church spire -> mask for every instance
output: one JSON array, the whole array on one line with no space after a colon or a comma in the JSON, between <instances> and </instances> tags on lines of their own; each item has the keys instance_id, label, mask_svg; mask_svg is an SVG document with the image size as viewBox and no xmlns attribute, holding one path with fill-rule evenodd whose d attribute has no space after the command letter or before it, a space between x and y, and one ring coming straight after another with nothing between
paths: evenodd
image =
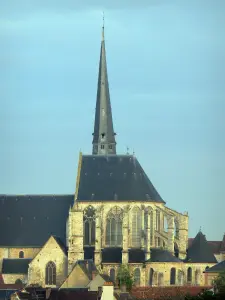
<instances>
[{"instance_id":1,"label":"church spire","mask_svg":"<svg viewBox=\"0 0 225 300\"><path fill-rule=\"evenodd\" d=\"M109 88L107 72L106 55L105 47L104 28L104 15L103 18L102 37L101 46L99 68L98 83L96 104L95 119L93 138L93 149L92 154L101 154L105 155L112 154L116 154L116 146L115 135L113 127L112 113L111 108Z\"/></svg>"}]
</instances>

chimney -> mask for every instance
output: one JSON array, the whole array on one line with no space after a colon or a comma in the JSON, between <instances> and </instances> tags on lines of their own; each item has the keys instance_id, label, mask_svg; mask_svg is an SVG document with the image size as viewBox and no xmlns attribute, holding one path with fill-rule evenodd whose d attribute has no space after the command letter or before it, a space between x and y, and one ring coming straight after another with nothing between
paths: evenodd
<instances>
[{"instance_id":1,"label":"chimney","mask_svg":"<svg viewBox=\"0 0 225 300\"><path fill-rule=\"evenodd\" d=\"M114 286L112 282L105 282L102 288L102 293L101 300L114 300Z\"/></svg>"},{"instance_id":2,"label":"chimney","mask_svg":"<svg viewBox=\"0 0 225 300\"><path fill-rule=\"evenodd\" d=\"M92 273L92 280L98 275L98 271L97 270L93 270Z\"/></svg>"}]
</instances>

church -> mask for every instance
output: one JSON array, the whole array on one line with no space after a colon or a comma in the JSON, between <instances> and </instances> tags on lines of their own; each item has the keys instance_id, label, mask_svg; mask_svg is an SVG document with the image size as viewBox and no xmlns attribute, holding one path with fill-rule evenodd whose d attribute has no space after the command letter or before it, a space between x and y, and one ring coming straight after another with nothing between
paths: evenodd
<instances>
[{"instance_id":1,"label":"church","mask_svg":"<svg viewBox=\"0 0 225 300\"><path fill-rule=\"evenodd\" d=\"M103 26L100 54L95 119L92 146L92 154L79 154L75 195L0 195L0 273L5 283L21 282L27 285L38 285L42 287L63 287L72 288L76 286L81 287L88 284L91 278L83 280L81 275L91 268L100 274L107 274L115 283L119 266L123 264L127 265L133 275L135 286L199 285L203 286L209 284L205 281L204 270L215 265L217 260L212 248L201 231L196 236L190 243L188 236L188 212L180 213L168 207L163 199L159 194L135 155L123 155L117 154L116 134L114 130L107 69L104 30ZM225 239L223 246L225 251Z\"/></svg>"}]
</instances>

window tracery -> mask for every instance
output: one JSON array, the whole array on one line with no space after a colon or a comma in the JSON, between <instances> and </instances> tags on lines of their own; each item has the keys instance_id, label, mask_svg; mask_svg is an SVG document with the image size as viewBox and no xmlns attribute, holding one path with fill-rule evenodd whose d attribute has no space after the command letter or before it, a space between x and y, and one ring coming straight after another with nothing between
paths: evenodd
<instances>
[{"instance_id":1,"label":"window tracery","mask_svg":"<svg viewBox=\"0 0 225 300\"><path fill-rule=\"evenodd\" d=\"M142 217L140 208L136 207L134 207L132 211L132 246L135 247L140 247L141 245L141 240L142 226L142 222L141 217Z\"/></svg>"},{"instance_id":2,"label":"window tracery","mask_svg":"<svg viewBox=\"0 0 225 300\"><path fill-rule=\"evenodd\" d=\"M84 224L84 245L87 246L94 246L95 244L95 230L96 218L95 209L91 206L90 206L84 210L84 219L83 217Z\"/></svg>"},{"instance_id":3,"label":"window tracery","mask_svg":"<svg viewBox=\"0 0 225 300\"><path fill-rule=\"evenodd\" d=\"M118 207L113 207L109 212L106 219L106 245L108 246L117 247L121 247L122 245L122 227L123 217L123 213L122 209Z\"/></svg>"},{"instance_id":4,"label":"window tracery","mask_svg":"<svg viewBox=\"0 0 225 300\"><path fill-rule=\"evenodd\" d=\"M56 266L54 262L51 261L47 263L46 268L45 284L48 285L56 285Z\"/></svg>"}]
</instances>

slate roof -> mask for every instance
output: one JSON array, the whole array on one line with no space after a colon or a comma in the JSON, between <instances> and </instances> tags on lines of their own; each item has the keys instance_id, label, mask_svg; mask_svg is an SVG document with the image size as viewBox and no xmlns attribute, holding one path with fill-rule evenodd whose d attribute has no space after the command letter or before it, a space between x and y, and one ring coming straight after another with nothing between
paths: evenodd
<instances>
[{"instance_id":1,"label":"slate roof","mask_svg":"<svg viewBox=\"0 0 225 300\"><path fill-rule=\"evenodd\" d=\"M213 251L207 241L205 235L200 231L196 236L193 241L190 247L188 248L187 253L187 257L185 261L189 261L195 263L217 263L217 261L214 255Z\"/></svg>"},{"instance_id":2,"label":"slate roof","mask_svg":"<svg viewBox=\"0 0 225 300\"><path fill-rule=\"evenodd\" d=\"M156 248L152 248L151 251L151 258L146 261L147 262L180 262L182 261L178 258L172 255L169 251L162 249Z\"/></svg>"},{"instance_id":3,"label":"slate roof","mask_svg":"<svg viewBox=\"0 0 225 300\"><path fill-rule=\"evenodd\" d=\"M53 290L50 295L49 300L81 300L79 299L86 300L98 300L99 297L98 292L91 291L67 290L61 289L63 290Z\"/></svg>"},{"instance_id":4,"label":"slate roof","mask_svg":"<svg viewBox=\"0 0 225 300\"><path fill-rule=\"evenodd\" d=\"M222 240L223 241L207 241L207 242L212 250L214 254L218 254L222 252L225 252L225 233ZM192 245L194 238L189 238L188 241L188 247L190 247Z\"/></svg>"},{"instance_id":5,"label":"slate roof","mask_svg":"<svg viewBox=\"0 0 225 300\"><path fill-rule=\"evenodd\" d=\"M102 263L122 263L122 248L106 248L102 250Z\"/></svg>"},{"instance_id":6,"label":"slate roof","mask_svg":"<svg viewBox=\"0 0 225 300\"><path fill-rule=\"evenodd\" d=\"M136 157L129 155L84 155L82 157L82 161L80 173L79 186L77 197L77 201L83 201L81 202L92 201L131 201L138 200L136 201L156 202L165 203L154 187L139 163Z\"/></svg>"},{"instance_id":7,"label":"slate roof","mask_svg":"<svg viewBox=\"0 0 225 300\"><path fill-rule=\"evenodd\" d=\"M145 261L145 251L141 249L129 249L128 256L129 254L129 263L141 263Z\"/></svg>"},{"instance_id":8,"label":"slate roof","mask_svg":"<svg viewBox=\"0 0 225 300\"><path fill-rule=\"evenodd\" d=\"M66 243L66 222L68 215L70 206L72 206L74 199L74 195L31 195L33 196L26 195L22 196L0 195L0 246L8 246L15 247L19 246L32 247L42 247L52 234L60 238L65 245Z\"/></svg>"},{"instance_id":9,"label":"slate roof","mask_svg":"<svg viewBox=\"0 0 225 300\"><path fill-rule=\"evenodd\" d=\"M2 268L2 274L27 274L28 272L29 263L33 260L31 259L19 258L17 259L3 259Z\"/></svg>"},{"instance_id":10,"label":"slate roof","mask_svg":"<svg viewBox=\"0 0 225 300\"><path fill-rule=\"evenodd\" d=\"M225 260L205 270L204 273L214 273L225 272Z\"/></svg>"}]
</instances>

